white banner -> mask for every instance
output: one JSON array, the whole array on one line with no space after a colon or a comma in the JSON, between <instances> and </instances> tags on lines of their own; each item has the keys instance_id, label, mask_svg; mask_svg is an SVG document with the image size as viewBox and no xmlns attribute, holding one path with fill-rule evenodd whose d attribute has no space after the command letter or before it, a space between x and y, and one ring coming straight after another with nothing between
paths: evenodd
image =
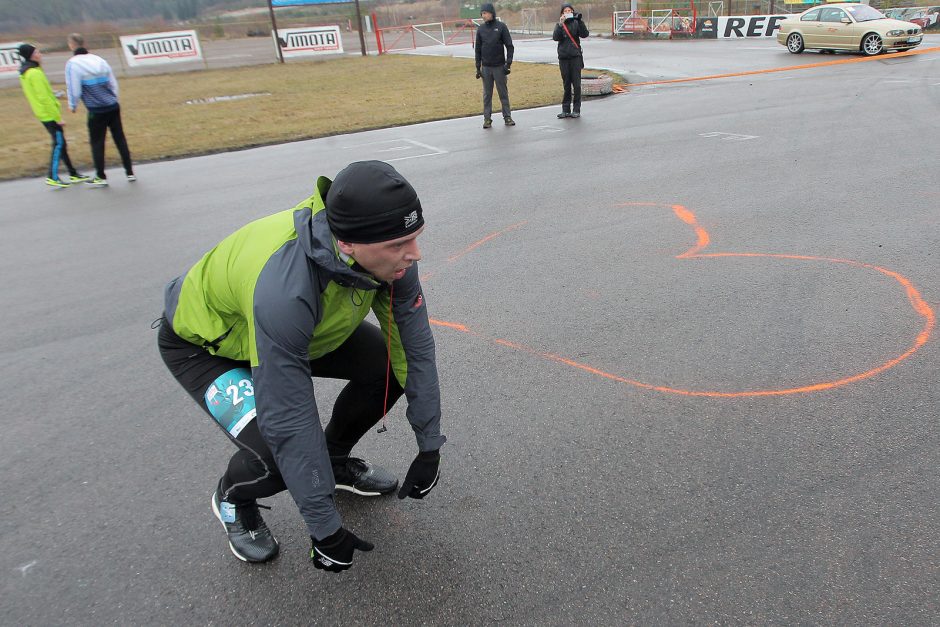
<instances>
[{"instance_id":1,"label":"white banner","mask_svg":"<svg viewBox=\"0 0 940 627\"><path fill-rule=\"evenodd\" d=\"M159 64L198 61L202 61L203 57L196 30L154 33L120 37L121 46L130 67L146 66Z\"/></svg>"},{"instance_id":2,"label":"white banner","mask_svg":"<svg viewBox=\"0 0 940 627\"><path fill-rule=\"evenodd\" d=\"M21 64L22 60L18 52L18 48L23 42L15 42L13 43L0 43L0 78L5 77L17 77L19 68Z\"/></svg>"},{"instance_id":3,"label":"white banner","mask_svg":"<svg viewBox=\"0 0 940 627\"><path fill-rule=\"evenodd\" d=\"M782 21L788 17L787 15L754 15L750 16L738 16L718 17L717 38L770 37L774 37Z\"/></svg>"},{"instance_id":4,"label":"white banner","mask_svg":"<svg viewBox=\"0 0 940 627\"><path fill-rule=\"evenodd\" d=\"M339 25L326 26L298 27L286 29L278 29L275 38L275 44L281 48L284 58L340 53L344 52Z\"/></svg>"}]
</instances>

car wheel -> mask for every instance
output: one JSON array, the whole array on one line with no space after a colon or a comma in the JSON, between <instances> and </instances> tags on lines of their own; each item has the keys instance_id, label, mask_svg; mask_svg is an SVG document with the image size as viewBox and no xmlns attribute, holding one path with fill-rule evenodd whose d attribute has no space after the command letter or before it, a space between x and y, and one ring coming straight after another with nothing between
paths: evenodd
<instances>
[{"instance_id":1,"label":"car wheel","mask_svg":"<svg viewBox=\"0 0 940 627\"><path fill-rule=\"evenodd\" d=\"M867 56L875 56L883 52L884 47L882 38L876 33L869 33L863 37L861 44L861 51Z\"/></svg>"},{"instance_id":2,"label":"car wheel","mask_svg":"<svg viewBox=\"0 0 940 627\"><path fill-rule=\"evenodd\" d=\"M802 36L798 33L792 33L787 37L786 44L790 53L797 54L804 52L804 42Z\"/></svg>"}]
</instances>

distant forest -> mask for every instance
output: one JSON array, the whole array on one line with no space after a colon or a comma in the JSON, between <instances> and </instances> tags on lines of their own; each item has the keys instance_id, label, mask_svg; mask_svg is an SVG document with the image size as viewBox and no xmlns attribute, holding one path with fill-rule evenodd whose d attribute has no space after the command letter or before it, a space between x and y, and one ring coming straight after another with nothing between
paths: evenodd
<instances>
[{"instance_id":1,"label":"distant forest","mask_svg":"<svg viewBox=\"0 0 940 627\"><path fill-rule=\"evenodd\" d=\"M0 0L0 31L13 31L32 26L61 26L86 22L161 18L168 21L189 20L199 17L202 13L253 7L266 7L266 0L41 0L29 2L22 0Z\"/></svg>"}]
</instances>

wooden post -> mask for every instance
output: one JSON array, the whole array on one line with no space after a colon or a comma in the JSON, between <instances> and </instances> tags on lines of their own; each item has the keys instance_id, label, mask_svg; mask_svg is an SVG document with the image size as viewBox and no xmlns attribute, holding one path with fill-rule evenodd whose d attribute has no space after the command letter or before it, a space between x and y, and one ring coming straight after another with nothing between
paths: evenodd
<instances>
[{"instance_id":1,"label":"wooden post","mask_svg":"<svg viewBox=\"0 0 940 627\"><path fill-rule=\"evenodd\" d=\"M360 6L359 0L355 0L355 4L358 27L357 28L359 35L362 57L367 55L363 31L363 21Z\"/></svg>"},{"instance_id":2,"label":"wooden post","mask_svg":"<svg viewBox=\"0 0 940 627\"><path fill-rule=\"evenodd\" d=\"M283 51L278 40L278 31L273 6L271 0L267 0L272 27L273 29L274 41L276 48L279 62L282 64L284 63Z\"/></svg>"}]
</instances>

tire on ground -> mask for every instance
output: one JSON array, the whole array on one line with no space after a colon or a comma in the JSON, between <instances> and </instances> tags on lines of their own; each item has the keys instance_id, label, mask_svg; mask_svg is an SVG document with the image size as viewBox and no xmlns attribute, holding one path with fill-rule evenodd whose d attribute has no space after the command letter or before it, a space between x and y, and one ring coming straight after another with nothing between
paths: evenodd
<instances>
[{"instance_id":1,"label":"tire on ground","mask_svg":"<svg viewBox=\"0 0 940 627\"><path fill-rule=\"evenodd\" d=\"M596 96L610 94L613 90L613 79L605 74L598 76L584 76L581 80L582 96Z\"/></svg>"}]
</instances>

